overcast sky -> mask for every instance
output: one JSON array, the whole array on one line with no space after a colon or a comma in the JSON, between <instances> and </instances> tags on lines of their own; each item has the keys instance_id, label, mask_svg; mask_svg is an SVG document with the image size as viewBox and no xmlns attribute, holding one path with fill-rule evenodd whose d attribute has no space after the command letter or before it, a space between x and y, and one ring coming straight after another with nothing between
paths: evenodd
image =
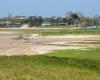
<instances>
[{"instance_id":1,"label":"overcast sky","mask_svg":"<svg viewBox=\"0 0 100 80\"><path fill-rule=\"evenodd\" d=\"M64 16L65 14L65 12L71 11L78 12L82 12L87 16L92 16L96 14L100 15L100 0L0 0L0 17L5 16L7 16L9 12L10 13L13 15L23 15L27 16L32 15L39 15L44 17L49 16Z\"/></svg>"}]
</instances>

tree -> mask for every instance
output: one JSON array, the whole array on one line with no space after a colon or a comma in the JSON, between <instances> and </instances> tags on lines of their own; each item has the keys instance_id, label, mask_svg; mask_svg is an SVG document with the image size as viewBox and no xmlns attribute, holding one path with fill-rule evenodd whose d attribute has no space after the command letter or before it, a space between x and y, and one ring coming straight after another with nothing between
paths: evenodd
<instances>
[{"instance_id":1,"label":"tree","mask_svg":"<svg viewBox=\"0 0 100 80\"><path fill-rule=\"evenodd\" d=\"M80 26L83 27L87 27L89 25L88 20L88 18L82 17L84 18L80 18L79 23Z\"/></svg>"},{"instance_id":2,"label":"tree","mask_svg":"<svg viewBox=\"0 0 100 80\"><path fill-rule=\"evenodd\" d=\"M68 22L68 25L77 26L78 26L80 17L77 13L69 12L68 14L67 12L66 18Z\"/></svg>"},{"instance_id":3,"label":"tree","mask_svg":"<svg viewBox=\"0 0 100 80\"><path fill-rule=\"evenodd\" d=\"M30 16L29 19L29 23L30 27L35 26L41 26L41 25L43 21L42 17L41 16L37 17L39 16Z\"/></svg>"},{"instance_id":4,"label":"tree","mask_svg":"<svg viewBox=\"0 0 100 80\"><path fill-rule=\"evenodd\" d=\"M42 25L43 19L40 15L39 18L39 26Z\"/></svg>"},{"instance_id":5,"label":"tree","mask_svg":"<svg viewBox=\"0 0 100 80\"><path fill-rule=\"evenodd\" d=\"M72 13L70 16L70 17L72 21L72 25L78 26L79 17L76 13Z\"/></svg>"},{"instance_id":6,"label":"tree","mask_svg":"<svg viewBox=\"0 0 100 80\"><path fill-rule=\"evenodd\" d=\"M55 24L55 17L51 17L49 20L52 26L56 25Z\"/></svg>"},{"instance_id":7,"label":"tree","mask_svg":"<svg viewBox=\"0 0 100 80\"><path fill-rule=\"evenodd\" d=\"M34 24L34 17L30 16L28 22L29 22L29 26L32 27Z\"/></svg>"}]
</instances>

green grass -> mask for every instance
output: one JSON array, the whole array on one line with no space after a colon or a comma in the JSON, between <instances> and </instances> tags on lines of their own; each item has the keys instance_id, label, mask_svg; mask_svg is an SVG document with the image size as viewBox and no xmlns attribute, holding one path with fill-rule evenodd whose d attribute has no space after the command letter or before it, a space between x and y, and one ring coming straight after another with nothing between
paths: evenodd
<instances>
[{"instance_id":1,"label":"green grass","mask_svg":"<svg viewBox=\"0 0 100 80\"><path fill-rule=\"evenodd\" d=\"M13 32L17 32L21 34L27 34L38 33L42 35L47 35L45 36L50 35L64 35L71 34L78 35L76 34L80 35L79 34L83 35L81 34L86 35L100 35L100 29L99 28L91 30L79 29L65 28L37 28L25 29L11 28L0 28L0 31L4 31Z\"/></svg>"},{"instance_id":2,"label":"green grass","mask_svg":"<svg viewBox=\"0 0 100 80\"><path fill-rule=\"evenodd\" d=\"M52 52L52 53L45 55L27 56L11 56L13 57L1 56L0 59L0 80L100 80L100 50L98 49L92 49L91 51L73 50L68 50Z\"/></svg>"},{"instance_id":3,"label":"green grass","mask_svg":"<svg viewBox=\"0 0 100 80\"><path fill-rule=\"evenodd\" d=\"M76 49L62 50L60 50L54 51L46 55L50 56L63 57L75 58L84 59L98 60L100 60L100 49L98 48L92 48L94 49L90 48L92 49L85 49L87 50L83 49L84 50L78 49L80 50Z\"/></svg>"},{"instance_id":4,"label":"green grass","mask_svg":"<svg viewBox=\"0 0 100 80\"><path fill-rule=\"evenodd\" d=\"M42 35L47 35L45 36L52 35L64 35L68 34L79 35L100 35L100 30L98 29L90 30L78 29L63 29L57 32L42 32Z\"/></svg>"}]
</instances>

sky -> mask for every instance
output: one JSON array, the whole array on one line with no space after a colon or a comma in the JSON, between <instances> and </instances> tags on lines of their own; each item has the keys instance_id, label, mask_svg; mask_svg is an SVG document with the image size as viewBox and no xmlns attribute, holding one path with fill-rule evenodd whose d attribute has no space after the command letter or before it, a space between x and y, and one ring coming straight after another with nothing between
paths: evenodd
<instances>
[{"instance_id":1,"label":"sky","mask_svg":"<svg viewBox=\"0 0 100 80\"><path fill-rule=\"evenodd\" d=\"M97 14L100 15L100 0L0 0L0 17L7 16L8 14L9 13L13 15L13 16L18 15L30 16L34 16L34 15L46 17L53 16L64 16L66 12L72 11L75 12L81 12L85 14L87 16L92 16Z\"/></svg>"}]
</instances>

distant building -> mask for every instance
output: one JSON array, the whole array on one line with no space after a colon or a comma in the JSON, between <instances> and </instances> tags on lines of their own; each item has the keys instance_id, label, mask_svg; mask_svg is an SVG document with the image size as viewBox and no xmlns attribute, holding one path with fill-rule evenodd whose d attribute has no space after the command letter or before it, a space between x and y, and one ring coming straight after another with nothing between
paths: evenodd
<instances>
[{"instance_id":1,"label":"distant building","mask_svg":"<svg viewBox=\"0 0 100 80\"><path fill-rule=\"evenodd\" d=\"M18 24L14 22L8 21L3 21L5 22L0 22L0 26L12 27L16 27Z\"/></svg>"},{"instance_id":2,"label":"distant building","mask_svg":"<svg viewBox=\"0 0 100 80\"><path fill-rule=\"evenodd\" d=\"M50 26L53 25L49 22L43 22L41 26Z\"/></svg>"},{"instance_id":3,"label":"distant building","mask_svg":"<svg viewBox=\"0 0 100 80\"><path fill-rule=\"evenodd\" d=\"M17 19L22 20L28 19L28 17L24 16L16 16L13 18Z\"/></svg>"}]
</instances>

